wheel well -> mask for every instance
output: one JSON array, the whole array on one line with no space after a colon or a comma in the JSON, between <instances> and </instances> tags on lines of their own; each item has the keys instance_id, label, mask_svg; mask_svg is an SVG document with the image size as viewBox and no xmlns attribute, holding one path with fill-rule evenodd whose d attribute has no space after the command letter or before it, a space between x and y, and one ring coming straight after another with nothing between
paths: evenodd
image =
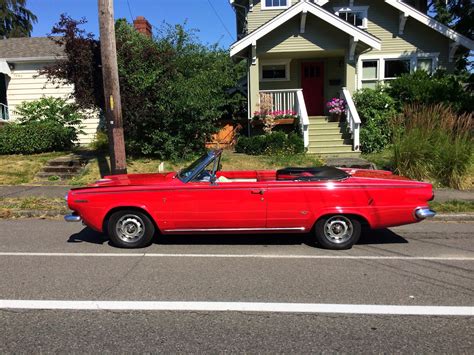
<instances>
[{"instance_id":1,"label":"wheel well","mask_svg":"<svg viewBox=\"0 0 474 355\"><path fill-rule=\"evenodd\" d=\"M315 227L317 223L317 222L323 218L337 215L341 215L351 217L359 221L361 225L362 226L366 226L370 227L370 224L366 218L360 215L351 213L330 213L322 215L314 222L312 229L313 232Z\"/></svg>"},{"instance_id":2,"label":"wheel well","mask_svg":"<svg viewBox=\"0 0 474 355\"><path fill-rule=\"evenodd\" d=\"M107 231L107 227L110 216L114 213L118 211L124 210L128 210L140 212L146 215L150 220L153 224L156 232L160 232L160 230L154 219L152 217L145 209L137 207L131 206L119 206L121 207L116 207L111 209L106 215L103 221L102 229L105 234Z\"/></svg>"}]
</instances>

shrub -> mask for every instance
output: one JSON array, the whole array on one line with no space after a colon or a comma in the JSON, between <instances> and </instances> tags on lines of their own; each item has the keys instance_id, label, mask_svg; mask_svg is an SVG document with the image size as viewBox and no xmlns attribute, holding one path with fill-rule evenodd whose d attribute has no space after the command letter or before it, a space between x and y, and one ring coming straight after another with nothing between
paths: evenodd
<instances>
[{"instance_id":1,"label":"shrub","mask_svg":"<svg viewBox=\"0 0 474 355\"><path fill-rule=\"evenodd\" d=\"M388 93L395 99L400 108L407 104L424 104L429 105L443 103L452 107L454 111L461 112L470 112L474 111L474 98L472 92L466 89L468 82L468 78L463 76L448 74L443 71L438 71L434 74L430 74L425 71L417 71L410 74L405 74L390 82L390 84L387 88Z\"/></svg>"},{"instance_id":2,"label":"shrub","mask_svg":"<svg viewBox=\"0 0 474 355\"><path fill-rule=\"evenodd\" d=\"M304 152L304 144L302 139L297 133L291 133L288 135L282 132L277 131L267 135L261 135L249 137L240 136L235 149L237 153L243 153L251 155L259 155L266 154L270 155L285 154L296 154Z\"/></svg>"},{"instance_id":3,"label":"shrub","mask_svg":"<svg viewBox=\"0 0 474 355\"><path fill-rule=\"evenodd\" d=\"M98 131L96 134L95 139L90 143L91 148L95 150L100 152L104 152L108 151L109 146L108 143L108 137L106 132L102 131Z\"/></svg>"},{"instance_id":4,"label":"shrub","mask_svg":"<svg viewBox=\"0 0 474 355\"><path fill-rule=\"evenodd\" d=\"M360 133L360 140L362 144L361 148L364 153L380 152L390 143L392 132L390 124L390 119L396 114L395 101L387 94L381 86L376 89L362 89L354 94L354 100L362 122Z\"/></svg>"},{"instance_id":5,"label":"shrub","mask_svg":"<svg viewBox=\"0 0 474 355\"><path fill-rule=\"evenodd\" d=\"M199 42L193 32L180 25L172 26L164 24L156 33L156 37L150 38L139 33L126 20L121 19L116 22L116 43L125 137L127 152L136 155L156 156L161 159L171 159L175 160L192 156L205 148L205 143L217 129L216 121L222 117L230 118L243 107L243 95L230 89L236 87L238 81L245 73L245 64L235 65L227 52L216 45L205 45ZM58 42L64 44L66 59L44 69L43 73L53 82L62 82L75 85L73 95L84 107L104 109L102 82L96 79L100 77L100 43L90 34L79 28L85 21L76 21L64 15L52 31L53 35L59 36Z\"/></svg>"},{"instance_id":6,"label":"shrub","mask_svg":"<svg viewBox=\"0 0 474 355\"><path fill-rule=\"evenodd\" d=\"M45 121L33 121L21 124L14 123L8 124L0 128L0 154L33 154L45 152L70 150L73 146L73 141L76 137L75 131L69 127L65 127L53 122Z\"/></svg>"},{"instance_id":7,"label":"shrub","mask_svg":"<svg viewBox=\"0 0 474 355\"><path fill-rule=\"evenodd\" d=\"M394 119L394 125L399 127L394 136L393 146L395 171L402 175L419 180L433 179L442 185L462 189L464 180L468 174L473 152L473 114L458 115L448 106L440 104L435 106L417 105L409 105L404 108L403 114Z\"/></svg>"},{"instance_id":8,"label":"shrub","mask_svg":"<svg viewBox=\"0 0 474 355\"><path fill-rule=\"evenodd\" d=\"M28 102L26 101L17 106L16 111L19 114L18 121L24 124L32 122L47 122L61 126L66 127L70 130L71 138L72 142L77 140L77 135L82 132L81 129L81 124L84 117L76 104L71 103L64 99L51 97L43 97L37 100Z\"/></svg>"}]
</instances>

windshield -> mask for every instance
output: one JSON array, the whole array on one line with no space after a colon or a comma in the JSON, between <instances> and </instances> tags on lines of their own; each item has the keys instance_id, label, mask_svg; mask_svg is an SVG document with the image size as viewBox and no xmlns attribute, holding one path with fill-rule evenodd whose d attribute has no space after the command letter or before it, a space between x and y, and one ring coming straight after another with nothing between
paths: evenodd
<instances>
[{"instance_id":1,"label":"windshield","mask_svg":"<svg viewBox=\"0 0 474 355\"><path fill-rule=\"evenodd\" d=\"M177 176L180 180L184 182L185 181L194 173L195 169L201 165L208 159L209 153L207 153L202 155L202 156L187 167L183 169L178 172Z\"/></svg>"}]
</instances>

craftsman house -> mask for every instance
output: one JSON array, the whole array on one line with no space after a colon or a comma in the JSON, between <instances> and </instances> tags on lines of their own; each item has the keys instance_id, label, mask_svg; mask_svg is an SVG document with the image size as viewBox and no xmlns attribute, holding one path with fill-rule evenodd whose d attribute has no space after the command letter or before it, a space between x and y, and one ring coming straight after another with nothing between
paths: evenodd
<instances>
[{"instance_id":1,"label":"craftsman house","mask_svg":"<svg viewBox=\"0 0 474 355\"><path fill-rule=\"evenodd\" d=\"M235 60L246 60L248 64L248 93L249 119L259 108L261 96L270 97L274 110L293 110L298 112L304 135L305 145L310 153L341 155L358 154L360 145L359 138L360 120L352 100L352 93L360 88L373 87L378 83L388 83L399 75L419 70L433 71L440 68L452 71L459 47L474 49L474 42L427 16L427 0L406 1L388 0L229 0L236 13L238 41L231 46L230 53ZM346 123L328 122L326 102L334 97L341 97L347 102Z\"/></svg>"}]
</instances>

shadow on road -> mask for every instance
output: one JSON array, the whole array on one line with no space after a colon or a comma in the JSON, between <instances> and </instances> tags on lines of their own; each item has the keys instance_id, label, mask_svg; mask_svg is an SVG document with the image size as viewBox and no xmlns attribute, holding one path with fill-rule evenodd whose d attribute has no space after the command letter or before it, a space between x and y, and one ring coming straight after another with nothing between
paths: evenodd
<instances>
[{"instance_id":1,"label":"shadow on road","mask_svg":"<svg viewBox=\"0 0 474 355\"><path fill-rule=\"evenodd\" d=\"M405 238L399 235L388 229L381 229L377 230L364 230L357 244L363 245L378 244L403 244L409 242Z\"/></svg>"},{"instance_id":2,"label":"shadow on road","mask_svg":"<svg viewBox=\"0 0 474 355\"><path fill-rule=\"evenodd\" d=\"M157 236L155 240L155 244L168 245L261 245L299 245L303 244L314 247L314 239L312 234L264 234L254 235L228 234L226 235L166 235ZM388 229L372 230L364 231L358 243L362 245L391 244L409 243L406 239ZM83 242L95 244L103 244L109 241L108 237L91 229L86 227L80 232L70 236L68 243L79 243Z\"/></svg>"},{"instance_id":3,"label":"shadow on road","mask_svg":"<svg viewBox=\"0 0 474 355\"><path fill-rule=\"evenodd\" d=\"M85 242L95 244L103 244L109 240L107 236L101 233L99 233L87 227L83 229L78 233L71 235L67 241L69 243L80 243Z\"/></svg>"}]
</instances>

